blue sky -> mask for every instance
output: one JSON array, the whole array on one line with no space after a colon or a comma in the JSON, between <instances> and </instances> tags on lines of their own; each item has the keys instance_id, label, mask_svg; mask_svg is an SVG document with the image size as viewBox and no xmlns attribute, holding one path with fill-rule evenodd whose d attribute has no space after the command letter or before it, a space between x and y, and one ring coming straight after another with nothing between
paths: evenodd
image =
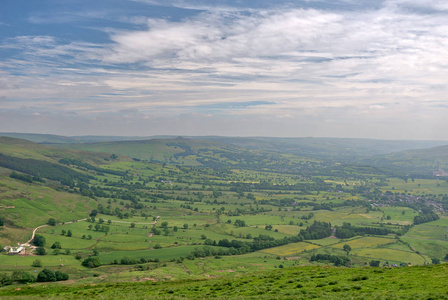
<instances>
[{"instance_id":1,"label":"blue sky","mask_svg":"<svg viewBox=\"0 0 448 300\"><path fill-rule=\"evenodd\" d=\"M0 131L30 132L69 135L182 135L359 137L385 139L448 139L447 121L448 37L448 2L440 0L386 0L382 1L338 0L271 1L227 0L212 1L198 0L93 0L2 0L0 7Z\"/></svg>"}]
</instances>

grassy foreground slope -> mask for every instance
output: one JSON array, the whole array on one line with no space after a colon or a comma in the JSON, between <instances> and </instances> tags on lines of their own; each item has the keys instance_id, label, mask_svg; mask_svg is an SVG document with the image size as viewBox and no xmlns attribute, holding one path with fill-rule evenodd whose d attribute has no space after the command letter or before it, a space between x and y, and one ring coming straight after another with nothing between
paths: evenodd
<instances>
[{"instance_id":1,"label":"grassy foreground slope","mask_svg":"<svg viewBox=\"0 0 448 300\"><path fill-rule=\"evenodd\" d=\"M4 298L25 299L32 299L41 298L44 294L46 299L57 298L71 299L76 298L116 299L142 299L146 298L167 299L190 298L212 298L225 299L229 298L286 299L441 299L448 299L448 288L445 283L448 277L448 267L443 265L426 266L399 268L352 268L304 267L287 268L241 275L230 278L220 278L205 280L193 280L158 282L106 283L90 285L36 284L19 288L4 288L0 290L0 297Z\"/></svg>"}]
</instances>

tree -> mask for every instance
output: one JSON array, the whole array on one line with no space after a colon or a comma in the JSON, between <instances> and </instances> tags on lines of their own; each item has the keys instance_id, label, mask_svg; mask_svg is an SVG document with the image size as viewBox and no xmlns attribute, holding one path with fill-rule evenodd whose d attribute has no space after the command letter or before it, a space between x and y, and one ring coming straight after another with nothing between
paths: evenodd
<instances>
[{"instance_id":1,"label":"tree","mask_svg":"<svg viewBox=\"0 0 448 300\"><path fill-rule=\"evenodd\" d=\"M202 234L201 237L201 239L206 240L207 238L205 234Z\"/></svg>"},{"instance_id":2,"label":"tree","mask_svg":"<svg viewBox=\"0 0 448 300\"><path fill-rule=\"evenodd\" d=\"M45 246L46 241L45 238L46 237L41 236L43 235L38 235L36 234L32 242L34 246L41 247Z\"/></svg>"},{"instance_id":3,"label":"tree","mask_svg":"<svg viewBox=\"0 0 448 300\"><path fill-rule=\"evenodd\" d=\"M432 264L440 264L440 259L438 258L431 258L432 262Z\"/></svg>"},{"instance_id":4,"label":"tree","mask_svg":"<svg viewBox=\"0 0 448 300\"><path fill-rule=\"evenodd\" d=\"M68 255L72 252L71 251L70 249L65 249L65 254Z\"/></svg>"},{"instance_id":5,"label":"tree","mask_svg":"<svg viewBox=\"0 0 448 300\"><path fill-rule=\"evenodd\" d=\"M54 272L50 270L45 268L38 274L37 279L38 282L47 282L56 281L56 277Z\"/></svg>"},{"instance_id":6,"label":"tree","mask_svg":"<svg viewBox=\"0 0 448 300\"><path fill-rule=\"evenodd\" d=\"M70 230L68 230L67 235L68 237L72 237L72 231Z\"/></svg>"},{"instance_id":7,"label":"tree","mask_svg":"<svg viewBox=\"0 0 448 300\"><path fill-rule=\"evenodd\" d=\"M161 223L161 227L163 228L167 228L168 226L168 222L165 221Z\"/></svg>"},{"instance_id":8,"label":"tree","mask_svg":"<svg viewBox=\"0 0 448 300\"><path fill-rule=\"evenodd\" d=\"M69 275L66 273L64 273L58 270L58 271L55 272L56 281L60 281L67 280L69 279Z\"/></svg>"},{"instance_id":9,"label":"tree","mask_svg":"<svg viewBox=\"0 0 448 300\"><path fill-rule=\"evenodd\" d=\"M82 264L83 266L91 268L95 268L101 266L101 262L99 258L100 257L94 256L96 257L91 256L87 258L82 262Z\"/></svg>"},{"instance_id":10,"label":"tree","mask_svg":"<svg viewBox=\"0 0 448 300\"><path fill-rule=\"evenodd\" d=\"M188 229L188 224L184 224L183 227L184 229Z\"/></svg>"},{"instance_id":11,"label":"tree","mask_svg":"<svg viewBox=\"0 0 448 300\"><path fill-rule=\"evenodd\" d=\"M37 247L35 251L36 255L46 255L46 251L44 247Z\"/></svg>"},{"instance_id":12,"label":"tree","mask_svg":"<svg viewBox=\"0 0 448 300\"><path fill-rule=\"evenodd\" d=\"M370 261L369 265L372 267L379 267L380 265L380 261L378 260L374 260Z\"/></svg>"},{"instance_id":13,"label":"tree","mask_svg":"<svg viewBox=\"0 0 448 300\"><path fill-rule=\"evenodd\" d=\"M0 220L0 226L4 226L4 221L1 217Z\"/></svg>"},{"instance_id":14,"label":"tree","mask_svg":"<svg viewBox=\"0 0 448 300\"><path fill-rule=\"evenodd\" d=\"M54 242L54 244L50 247L53 249L61 249L61 245L59 241L58 241Z\"/></svg>"},{"instance_id":15,"label":"tree","mask_svg":"<svg viewBox=\"0 0 448 300\"><path fill-rule=\"evenodd\" d=\"M135 228L135 223L131 223L130 226L130 228Z\"/></svg>"},{"instance_id":16,"label":"tree","mask_svg":"<svg viewBox=\"0 0 448 300\"><path fill-rule=\"evenodd\" d=\"M40 259L37 259L33 261L32 266L33 267L42 267L42 263Z\"/></svg>"},{"instance_id":17,"label":"tree","mask_svg":"<svg viewBox=\"0 0 448 300\"><path fill-rule=\"evenodd\" d=\"M0 286L4 286L12 284L12 280L10 276L9 276L5 273L0 273Z\"/></svg>"},{"instance_id":18,"label":"tree","mask_svg":"<svg viewBox=\"0 0 448 300\"><path fill-rule=\"evenodd\" d=\"M89 224L88 226L89 230L91 230L93 226L94 225Z\"/></svg>"},{"instance_id":19,"label":"tree","mask_svg":"<svg viewBox=\"0 0 448 300\"><path fill-rule=\"evenodd\" d=\"M61 233L63 235L67 234L66 233L66 230L62 230Z\"/></svg>"},{"instance_id":20,"label":"tree","mask_svg":"<svg viewBox=\"0 0 448 300\"><path fill-rule=\"evenodd\" d=\"M101 227L101 225L97 224L96 224L94 228L95 228L95 231L98 231Z\"/></svg>"},{"instance_id":21,"label":"tree","mask_svg":"<svg viewBox=\"0 0 448 300\"><path fill-rule=\"evenodd\" d=\"M349 253L352 249L350 245L346 244L344 244L343 249L343 250L347 252L347 257L349 254Z\"/></svg>"},{"instance_id":22,"label":"tree","mask_svg":"<svg viewBox=\"0 0 448 300\"><path fill-rule=\"evenodd\" d=\"M178 230L178 226L174 226L173 228L173 232L177 232Z\"/></svg>"},{"instance_id":23,"label":"tree","mask_svg":"<svg viewBox=\"0 0 448 300\"><path fill-rule=\"evenodd\" d=\"M56 220L54 218L50 218L49 220L48 218L47 224L51 226L55 226L56 224Z\"/></svg>"},{"instance_id":24,"label":"tree","mask_svg":"<svg viewBox=\"0 0 448 300\"><path fill-rule=\"evenodd\" d=\"M19 282L24 284L27 283L32 283L36 281L36 277L33 275L27 272L22 272L21 276L18 279Z\"/></svg>"}]
</instances>

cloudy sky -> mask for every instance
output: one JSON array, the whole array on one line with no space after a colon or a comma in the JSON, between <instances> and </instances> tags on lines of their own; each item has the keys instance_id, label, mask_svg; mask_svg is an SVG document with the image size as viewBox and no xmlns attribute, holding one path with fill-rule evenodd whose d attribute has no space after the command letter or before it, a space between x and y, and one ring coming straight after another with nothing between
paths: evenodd
<instances>
[{"instance_id":1,"label":"cloudy sky","mask_svg":"<svg viewBox=\"0 0 448 300\"><path fill-rule=\"evenodd\" d=\"M0 131L46 133L66 135L180 135L360 137L383 139L448 139L448 0L219 0L2 0L0 4Z\"/></svg>"}]
</instances>

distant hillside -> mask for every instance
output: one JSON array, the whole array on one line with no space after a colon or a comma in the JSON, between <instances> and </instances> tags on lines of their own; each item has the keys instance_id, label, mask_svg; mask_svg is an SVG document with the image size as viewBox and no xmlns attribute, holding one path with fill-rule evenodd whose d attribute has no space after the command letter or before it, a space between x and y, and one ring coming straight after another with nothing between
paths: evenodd
<instances>
[{"instance_id":1,"label":"distant hillside","mask_svg":"<svg viewBox=\"0 0 448 300\"><path fill-rule=\"evenodd\" d=\"M142 137L112 136L70 136L72 137L65 136L46 134L20 133L4 132L0 132L0 137L10 137L14 138L23 139L36 143L43 144L61 144L72 143L70 144L79 143L97 142L112 141L119 141L134 140L149 139L146 137Z\"/></svg>"},{"instance_id":2,"label":"distant hillside","mask_svg":"<svg viewBox=\"0 0 448 300\"><path fill-rule=\"evenodd\" d=\"M106 153L95 153L77 150L56 148L28 141L29 140L6 137L0 137L0 154L9 155L14 157L18 157L26 159L35 159L48 161L56 163L62 158L81 159L86 162L96 164L107 164L110 154ZM127 161L131 159L124 157L120 157L116 159Z\"/></svg>"},{"instance_id":3,"label":"distant hillside","mask_svg":"<svg viewBox=\"0 0 448 300\"><path fill-rule=\"evenodd\" d=\"M211 137L195 137L195 138L236 145L244 148L292 153L297 155L327 158L353 158L353 156L365 156L385 154L411 149L425 149L437 146L448 144L446 141L405 141L362 139L334 138L289 138L257 137L248 138L240 137Z\"/></svg>"},{"instance_id":4,"label":"distant hillside","mask_svg":"<svg viewBox=\"0 0 448 300\"><path fill-rule=\"evenodd\" d=\"M367 164L379 166L386 166L390 168L399 168L403 170L408 170L409 174L417 173L425 174L430 177L433 173L440 168L443 171L448 172L448 145L440 146L428 149L408 150L398 152L385 155L374 156L363 159L360 162Z\"/></svg>"},{"instance_id":5,"label":"distant hillside","mask_svg":"<svg viewBox=\"0 0 448 300\"><path fill-rule=\"evenodd\" d=\"M137 159L163 162L169 160L174 160L185 157L198 155L201 151L203 152L211 150L234 151L243 151L238 146L231 145L202 140L197 140L182 138L174 138L172 139L157 139L133 141L106 142L96 143L72 144L55 145L55 146L86 151L103 152L125 155ZM195 158L191 158L185 162L188 163L194 163L190 160L195 160Z\"/></svg>"}]
</instances>

